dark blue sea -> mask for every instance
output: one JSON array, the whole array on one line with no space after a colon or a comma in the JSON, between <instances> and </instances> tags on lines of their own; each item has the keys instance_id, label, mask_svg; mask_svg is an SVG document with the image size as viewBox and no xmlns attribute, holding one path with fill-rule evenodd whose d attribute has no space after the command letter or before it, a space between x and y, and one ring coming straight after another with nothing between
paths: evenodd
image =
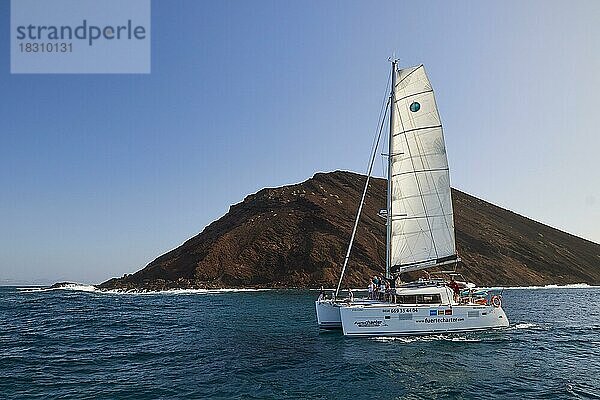
<instances>
[{"instance_id":1,"label":"dark blue sea","mask_svg":"<svg viewBox=\"0 0 600 400\"><path fill-rule=\"evenodd\" d=\"M470 334L453 334L414 338L346 338L340 333L321 333L316 327L313 301L318 293L307 291L273 291L160 294L112 294L71 290L25 291L12 287L0 287L0 398L55 399L401 399L555 399L600 398L600 288L504 289L504 306L511 322L508 330Z\"/></svg>"}]
</instances>

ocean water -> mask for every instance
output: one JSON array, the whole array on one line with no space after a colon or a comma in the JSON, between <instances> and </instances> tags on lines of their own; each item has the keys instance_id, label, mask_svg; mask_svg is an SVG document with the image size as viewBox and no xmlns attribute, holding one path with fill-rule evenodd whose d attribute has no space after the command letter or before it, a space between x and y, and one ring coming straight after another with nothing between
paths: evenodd
<instances>
[{"instance_id":1,"label":"ocean water","mask_svg":"<svg viewBox=\"0 0 600 400\"><path fill-rule=\"evenodd\" d=\"M321 332L316 328L314 302L317 293L309 291L231 291L154 294L106 294L84 287L73 290L29 291L11 287L0 287L0 398L73 399L237 398L242 399L408 399L454 398L539 399L600 398L600 307L596 304L600 296L600 288L559 288L503 290L504 306L512 325L507 330L469 334L451 334L412 338L346 338L339 332Z\"/></svg>"}]
</instances>

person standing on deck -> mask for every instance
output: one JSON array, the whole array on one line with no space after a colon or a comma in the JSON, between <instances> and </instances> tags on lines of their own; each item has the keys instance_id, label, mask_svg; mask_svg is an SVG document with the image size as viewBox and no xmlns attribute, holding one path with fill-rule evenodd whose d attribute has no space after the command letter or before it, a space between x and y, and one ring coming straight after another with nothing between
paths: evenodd
<instances>
[{"instance_id":1,"label":"person standing on deck","mask_svg":"<svg viewBox=\"0 0 600 400\"><path fill-rule=\"evenodd\" d=\"M373 300L377 300L379 295L378 294L379 285L379 281L377 276L374 276L372 280L374 286L373 295Z\"/></svg>"},{"instance_id":2,"label":"person standing on deck","mask_svg":"<svg viewBox=\"0 0 600 400\"><path fill-rule=\"evenodd\" d=\"M458 302L460 295L460 287L458 283L454 280L454 277L451 277L451 279L449 283L448 282L448 287L450 287L453 291L454 297L454 301Z\"/></svg>"},{"instance_id":3,"label":"person standing on deck","mask_svg":"<svg viewBox=\"0 0 600 400\"><path fill-rule=\"evenodd\" d=\"M396 280L398 279L397 277L395 278L390 279L390 287L391 297L390 301L393 303L396 303L397 301L396 286Z\"/></svg>"},{"instance_id":4,"label":"person standing on deck","mask_svg":"<svg viewBox=\"0 0 600 400\"><path fill-rule=\"evenodd\" d=\"M391 302L391 293L390 284L389 280L386 280L385 285L385 301Z\"/></svg>"},{"instance_id":5,"label":"person standing on deck","mask_svg":"<svg viewBox=\"0 0 600 400\"><path fill-rule=\"evenodd\" d=\"M393 303L396 303L397 299L396 292L397 281L399 278L398 276L395 278L386 278L386 285L388 296L388 300Z\"/></svg>"}]
</instances>

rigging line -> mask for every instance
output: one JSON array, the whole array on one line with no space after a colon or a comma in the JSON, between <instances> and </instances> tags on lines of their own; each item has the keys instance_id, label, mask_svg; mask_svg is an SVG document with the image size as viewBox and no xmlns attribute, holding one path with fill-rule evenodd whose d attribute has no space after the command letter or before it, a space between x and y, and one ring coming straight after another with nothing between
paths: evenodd
<instances>
[{"instance_id":1,"label":"rigging line","mask_svg":"<svg viewBox=\"0 0 600 400\"><path fill-rule=\"evenodd\" d=\"M385 109L377 137L376 142L371 155L365 184L354 225L346 255L344 261L338 284L333 298L336 299L338 295L347 265L350 255L362 210L365 200L373 167L382 133L389 103L389 100L386 104Z\"/></svg>"},{"instance_id":2,"label":"rigging line","mask_svg":"<svg viewBox=\"0 0 600 400\"><path fill-rule=\"evenodd\" d=\"M421 201L425 215L427 216L428 212L423 198L423 194L421 188L417 174L415 174L415 180L421 197ZM431 237L431 241L436 255L438 254L433 235L432 228L428 217L426 219ZM408 140L408 135L404 135L406 143L407 148L413 169L415 169L414 161ZM400 115L399 105L396 106L398 110L398 114Z\"/></svg>"},{"instance_id":3,"label":"rigging line","mask_svg":"<svg viewBox=\"0 0 600 400\"><path fill-rule=\"evenodd\" d=\"M388 178L387 177L388 160L385 158L382 153L382 157L380 157L381 163L381 176ZM389 126L389 122L386 118L385 122L384 129L388 130ZM385 138L383 139L388 138L389 141L389 135L387 132ZM380 151L384 151L383 149Z\"/></svg>"},{"instance_id":4,"label":"rigging line","mask_svg":"<svg viewBox=\"0 0 600 400\"><path fill-rule=\"evenodd\" d=\"M379 126L379 121L381 121L381 116L383 109L384 103L385 105L385 111L387 115L387 110L389 103L389 92L391 81L391 76L388 76L388 77L384 94L382 101L382 107L380 110L378 122L377 126ZM383 158L381 158L382 164L382 175L385 175L384 162ZM384 122L388 122L385 119L384 117Z\"/></svg>"},{"instance_id":5,"label":"rigging line","mask_svg":"<svg viewBox=\"0 0 600 400\"><path fill-rule=\"evenodd\" d=\"M385 113L387 114L387 110L389 103L389 96L388 94L389 88L391 81L391 77L388 76L384 94L382 101L382 106L379 113L379 117L377 126L379 126L379 121L381 121L382 114L385 109Z\"/></svg>"},{"instance_id":6,"label":"rigging line","mask_svg":"<svg viewBox=\"0 0 600 400\"><path fill-rule=\"evenodd\" d=\"M377 138L377 133L379 128L380 122L382 119L382 114L385 109L386 116L387 114L387 108L389 104L389 100L387 94L390 84L390 77L388 77L383 98L382 101L381 107L379 112L379 116L377 122L376 128L375 130L376 134L374 137L371 149L372 152L377 150L379 146L376 144L378 143ZM384 119L385 121L385 117L384 115Z\"/></svg>"},{"instance_id":7,"label":"rigging line","mask_svg":"<svg viewBox=\"0 0 600 400\"><path fill-rule=\"evenodd\" d=\"M386 116L387 114L387 110L389 103L388 95L387 94L389 89L391 77L388 77L382 102L376 127L376 133L379 128L380 122L382 119L382 114L385 110ZM373 143L371 149L372 151L377 149L380 146L376 146L375 149L373 147L376 143L377 135L375 135ZM384 117L384 122L385 120L385 115Z\"/></svg>"}]
</instances>

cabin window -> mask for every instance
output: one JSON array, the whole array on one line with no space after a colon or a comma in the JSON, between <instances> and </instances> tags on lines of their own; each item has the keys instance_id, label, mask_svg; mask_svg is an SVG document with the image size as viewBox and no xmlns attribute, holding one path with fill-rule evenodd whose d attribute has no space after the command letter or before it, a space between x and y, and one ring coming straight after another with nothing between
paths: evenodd
<instances>
[{"instance_id":1,"label":"cabin window","mask_svg":"<svg viewBox=\"0 0 600 400\"><path fill-rule=\"evenodd\" d=\"M441 298L440 294L424 294L420 295L402 295L398 296L398 301L403 304L441 304Z\"/></svg>"},{"instance_id":2,"label":"cabin window","mask_svg":"<svg viewBox=\"0 0 600 400\"><path fill-rule=\"evenodd\" d=\"M414 295L401 295L403 296L398 296L399 298L399 302L405 304L417 304L417 297Z\"/></svg>"},{"instance_id":3,"label":"cabin window","mask_svg":"<svg viewBox=\"0 0 600 400\"><path fill-rule=\"evenodd\" d=\"M425 294L423 295L418 295L417 298L417 303L420 304L440 304L441 302L441 298L440 294Z\"/></svg>"}]
</instances>

